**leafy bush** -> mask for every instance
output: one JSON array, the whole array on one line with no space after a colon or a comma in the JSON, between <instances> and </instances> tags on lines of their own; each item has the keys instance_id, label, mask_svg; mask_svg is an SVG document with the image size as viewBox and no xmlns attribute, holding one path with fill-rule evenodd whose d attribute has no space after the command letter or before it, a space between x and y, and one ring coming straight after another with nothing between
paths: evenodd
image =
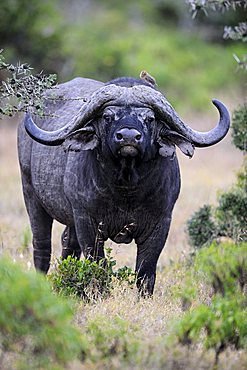
<instances>
[{"instance_id":1,"label":"leafy bush","mask_svg":"<svg viewBox=\"0 0 247 370\"><path fill-rule=\"evenodd\" d=\"M237 148L241 150L246 152L247 150L247 104L242 104L239 108L234 110L234 111L232 119L232 127L233 133L232 131L233 142Z\"/></svg>"},{"instance_id":2,"label":"leafy bush","mask_svg":"<svg viewBox=\"0 0 247 370\"><path fill-rule=\"evenodd\" d=\"M105 360L108 366L106 367L111 368L109 362L114 362L114 357L118 357L118 361L121 361L121 367L125 361L130 365L132 360L136 363L136 358L141 342L139 337L138 339L138 327L127 321L122 319L118 316L114 316L110 319L103 316L98 316L88 322L85 327L85 336L88 342L88 346L86 349L85 358L94 362L101 360Z\"/></svg>"},{"instance_id":3,"label":"leafy bush","mask_svg":"<svg viewBox=\"0 0 247 370\"><path fill-rule=\"evenodd\" d=\"M187 227L191 244L195 247L201 247L206 244L208 244L212 242L216 235L216 227L213 218L212 211L212 207L208 205L204 205L204 206L194 213L192 217L187 221Z\"/></svg>"},{"instance_id":4,"label":"leafy bush","mask_svg":"<svg viewBox=\"0 0 247 370\"><path fill-rule=\"evenodd\" d=\"M245 190L240 188L235 187L232 191L226 192L221 194L218 200L219 203L216 209L216 219L218 226L219 236L226 236L231 238L237 241L247 241L246 227L247 223L247 194Z\"/></svg>"},{"instance_id":5,"label":"leafy bush","mask_svg":"<svg viewBox=\"0 0 247 370\"><path fill-rule=\"evenodd\" d=\"M199 248L210 243L214 240L223 236L231 238L237 242L247 241L247 234L246 230L247 220L247 164L245 163L242 170L239 173L237 177L237 183L230 191L221 193L218 198L218 204L213 211L210 205L205 205L193 214L187 223L187 229L191 245L196 248Z\"/></svg>"},{"instance_id":6,"label":"leafy bush","mask_svg":"<svg viewBox=\"0 0 247 370\"><path fill-rule=\"evenodd\" d=\"M213 289L215 294L220 293L221 295L234 294L238 289L241 293L247 285L247 243L240 243L239 245L227 243L220 244L215 243L210 246L199 251L194 262L194 269L195 275L209 284Z\"/></svg>"},{"instance_id":7,"label":"leafy bush","mask_svg":"<svg viewBox=\"0 0 247 370\"><path fill-rule=\"evenodd\" d=\"M134 271L129 267L128 266L124 266L120 268L114 273L114 275L120 283L122 282L126 282L131 286L135 284L136 280L136 275Z\"/></svg>"},{"instance_id":8,"label":"leafy bush","mask_svg":"<svg viewBox=\"0 0 247 370\"><path fill-rule=\"evenodd\" d=\"M113 272L112 267L112 262L105 263L105 259L98 262L100 263L86 259L82 260L68 256L67 259L60 259L54 272L48 277L51 282L54 290L67 296L73 295L83 299L92 299L96 298L100 295L104 296L109 294L109 292L112 286L112 278Z\"/></svg>"},{"instance_id":9,"label":"leafy bush","mask_svg":"<svg viewBox=\"0 0 247 370\"><path fill-rule=\"evenodd\" d=\"M236 244L230 243L219 244L215 242L208 246L196 251L193 257L189 259L186 271L184 270L178 286L175 287L174 291L181 300L186 309L192 306L196 306L201 302L208 302L212 296L212 294L220 294L223 296L233 294L237 291L241 292L245 292L247 285L247 244L245 243Z\"/></svg>"},{"instance_id":10,"label":"leafy bush","mask_svg":"<svg viewBox=\"0 0 247 370\"><path fill-rule=\"evenodd\" d=\"M133 285L136 279L135 274L131 269L125 266L114 272L113 268L117 262L110 257L110 248L107 253L107 257L97 262L86 259L81 260L68 256L67 259L59 259L55 271L49 276L49 280L51 281L53 288L56 292L64 294L66 296L76 296L83 299L88 300L96 299L100 297L108 296L113 287L113 283L116 279L120 282L126 282L130 285Z\"/></svg>"},{"instance_id":11,"label":"leafy bush","mask_svg":"<svg viewBox=\"0 0 247 370\"><path fill-rule=\"evenodd\" d=\"M184 316L176 326L176 337L181 344L190 345L196 342L202 342L205 348L213 348L215 351L217 363L219 354L228 347L232 347L236 349L247 348L247 324L246 320L247 312L247 298L246 294L247 282L247 243L243 243L238 245L228 243L219 245L213 243L210 247L201 249L197 254L195 259L195 263L190 272L191 276L187 283L189 289L191 289L191 283L199 289L201 285L208 284L214 292L210 304L200 304ZM180 295L183 296L183 290Z\"/></svg>"},{"instance_id":12,"label":"leafy bush","mask_svg":"<svg viewBox=\"0 0 247 370\"><path fill-rule=\"evenodd\" d=\"M240 294L237 298L236 294L234 297L226 299L219 296L214 297L210 306L204 305L200 305L197 309L187 313L177 326L177 336L181 344L188 345L202 340L203 344L206 349L213 348L216 356L215 360L217 364L219 354L228 347L231 347L237 350L241 348L247 348L247 324L246 319L247 313L246 302ZM203 332L205 333L203 338Z\"/></svg>"},{"instance_id":13,"label":"leafy bush","mask_svg":"<svg viewBox=\"0 0 247 370\"><path fill-rule=\"evenodd\" d=\"M2 364L10 368L21 369L21 368L36 369L44 368L49 369L58 369L62 365L75 358L79 355L81 348L81 338L79 333L70 323L72 316L72 310L66 302L52 293L49 285L45 278L36 272L25 272L16 264L5 258L0 258L0 267L0 347ZM11 366L8 362L13 354L14 361Z\"/></svg>"},{"instance_id":14,"label":"leafy bush","mask_svg":"<svg viewBox=\"0 0 247 370\"><path fill-rule=\"evenodd\" d=\"M240 189L247 193L247 156L245 156L244 159L243 165L241 170L238 172L237 177L237 181L236 186Z\"/></svg>"}]
</instances>

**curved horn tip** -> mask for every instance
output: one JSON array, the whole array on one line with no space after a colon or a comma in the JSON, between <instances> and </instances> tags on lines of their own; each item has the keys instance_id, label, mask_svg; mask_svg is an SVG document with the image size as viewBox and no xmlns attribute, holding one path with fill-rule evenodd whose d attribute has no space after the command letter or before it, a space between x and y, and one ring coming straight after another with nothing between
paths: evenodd
<instances>
[{"instance_id":1,"label":"curved horn tip","mask_svg":"<svg viewBox=\"0 0 247 370\"><path fill-rule=\"evenodd\" d=\"M229 113L227 108L222 102L217 99L212 99L212 102L217 108L225 111L226 114L227 112L229 116Z\"/></svg>"},{"instance_id":2,"label":"curved horn tip","mask_svg":"<svg viewBox=\"0 0 247 370\"><path fill-rule=\"evenodd\" d=\"M31 136L33 139L32 131L32 127L35 125L32 118L31 114L28 112L27 112L24 119L24 125L25 129L29 136Z\"/></svg>"},{"instance_id":3,"label":"curved horn tip","mask_svg":"<svg viewBox=\"0 0 247 370\"><path fill-rule=\"evenodd\" d=\"M41 144L51 146L56 146L61 145L64 141L64 139L59 139L61 138L51 140L47 140L46 135L48 133L37 127L32 118L32 116L28 111L24 119L24 126L27 133L33 140Z\"/></svg>"},{"instance_id":4,"label":"curved horn tip","mask_svg":"<svg viewBox=\"0 0 247 370\"><path fill-rule=\"evenodd\" d=\"M224 116L225 118L228 122L228 123L230 127L230 114L226 106L220 101L216 99L213 99L212 102L216 107L219 111L220 112L220 116Z\"/></svg>"}]
</instances>

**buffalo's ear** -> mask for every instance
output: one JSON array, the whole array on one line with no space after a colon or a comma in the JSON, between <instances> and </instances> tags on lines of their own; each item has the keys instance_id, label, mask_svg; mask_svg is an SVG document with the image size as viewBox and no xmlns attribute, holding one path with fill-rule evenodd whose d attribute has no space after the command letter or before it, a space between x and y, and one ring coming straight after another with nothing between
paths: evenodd
<instances>
[{"instance_id":1,"label":"buffalo's ear","mask_svg":"<svg viewBox=\"0 0 247 370\"><path fill-rule=\"evenodd\" d=\"M159 150L159 154L164 157L171 157L173 158L175 154L176 149L174 144L168 140L167 140L163 138L159 138L158 141L160 147Z\"/></svg>"},{"instance_id":2,"label":"buffalo's ear","mask_svg":"<svg viewBox=\"0 0 247 370\"><path fill-rule=\"evenodd\" d=\"M93 150L98 144L98 139L95 133L95 131L93 127L89 126L88 127L84 127L78 130L77 130L68 136L64 142L63 145L65 151L74 151L76 152L84 150Z\"/></svg>"},{"instance_id":3,"label":"buffalo's ear","mask_svg":"<svg viewBox=\"0 0 247 370\"><path fill-rule=\"evenodd\" d=\"M186 138L182 135L174 131L172 131L168 129L161 129L159 137L158 142L160 146L159 152L161 156L168 157L173 157L175 153L175 145L178 146L181 151L187 156L192 157L194 153L194 145Z\"/></svg>"}]
</instances>

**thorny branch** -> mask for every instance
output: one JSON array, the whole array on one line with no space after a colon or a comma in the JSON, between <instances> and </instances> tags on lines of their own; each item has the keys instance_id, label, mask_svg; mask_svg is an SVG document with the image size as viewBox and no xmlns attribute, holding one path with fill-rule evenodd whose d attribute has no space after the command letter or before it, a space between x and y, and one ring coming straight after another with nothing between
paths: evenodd
<instances>
[{"instance_id":1,"label":"thorny branch","mask_svg":"<svg viewBox=\"0 0 247 370\"><path fill-rule=\"evenodd\" d=\"M208 16L207 10L220 11L222 12L232 10L236 11L238 7L246 11L247 7L247 0L186 0L186 2L190 7L192 14L192 18L195 18L199 11L203 11ZM233 27L225 26L224 30L223 39L241 40L246 43L247 39L247 22L240 22L237 26ZM244 55L242 60L234 54L233 57L238 62L238 67L244 70L247 70L247 55Z\"/></svg>"},{"instance_id":2,"label":"thorny branch","mask_svg":"<svg viewBox=\"0 0 247 370\"><path fill-rule=\"evenodd\" d=\"M49 100L81 100L85 103L88 99L84 97L64 98L66 97L56 95L56 84L55 84L57 77L55 74L45 75L41 72L35 75L31 74L33 69L27 64L18 63L16 66L5 62L5 59L2 54L2 50L0 50L0 73L2 70L4 75L7 74L7 76L0 84L0 118L4 115L11 117L18 112L25 112L30 111L41 116L45 116L44 109L44 103L47 98L47 90L54 90L54 95L49 93Z\"/></svg>"},{"instance_id":3,"label":"thorny branch","mask_svg":"<svg viewBox=\"0 0 247 370\"><path fill-rule=\"evenodd\" d=\"M189 5L193 15L193 19L197 15L198 11L202 10L207 16L207 10L210 9L214 11L220 11L225 12L223 11L228 11L231 9L235 10L240 7L247 8L247 0L186 0L186 3Z\"/></svg>"},{"instance_id":4,"label":"thorny branch","mask_svg":"<svg viewBox=\"0 0 247 370\"><path fill-rule=\"evenodd\" d=\"M5 59L2 54L2 50L0 50L0 71L3 71L7 76L4 81L0 84L0 100L1 104L0 109L0 115L12 116L18 112L25 112L31 109L37 113L42 115L43 102L44 98L44 94L46 90L52 88L56 80L56 74L46 76L42 72L33 76L32 71L33 69L27 64L18 63L16 66L5 62Z\"/></svg>"},{"instance_id":5,"label":"thorny branch","mask_svg":"<svg viewBox=\"0 0 247 370\"><path fill-rule=\"evenodd\" d=\"M247 39L247 23L243 22L239 22L238 26L233 27L227 26L224 27L224 33L223 38L228 39L237 40L241 40L246 43Z\"/></svg>"}]
</instances>

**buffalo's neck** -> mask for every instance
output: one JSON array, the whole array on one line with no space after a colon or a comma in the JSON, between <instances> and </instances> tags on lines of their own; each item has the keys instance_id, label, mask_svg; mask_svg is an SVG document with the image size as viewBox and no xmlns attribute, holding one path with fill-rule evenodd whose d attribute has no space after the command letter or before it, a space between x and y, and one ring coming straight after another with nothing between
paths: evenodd
<instances>
[{"instance_id":1,"label":"buffalo's neck","mask_svg":"<svg viewBox=\"0 0 247 370\"><path fill-rule=\"evenodd\" d=\"M137 208L145 201L146 205L152 204L154 208L160 208L160 204L165 203L167 195L170 191L176 195L179 184L179 174L176 159L172 161L158 157L153 160L140 163L135 167L133 163L123 163L117 166L110 160L99 161L92 150L85 153L72 153L69 157L67 163L65 187L67 195L76 208L82 206L93 211L95 213L103 211L117 204L119 208L123 209L127 212Z\"/></svg>"},{"instance_id":2,"label":"buffalo's neck","mask_svg":"<svg viewBox=\"0 0 247 370\"><path fill-rule=\"evenodd\" d=\"M129 198L130 200L143 198L146 192L150 193L151 190L156 191L158 187L162 186L165 174L161 172L162 162L162 158L159 157L145 162L135 158L127 158L119 158L118 161L102 161L98 163L97 173L100 173L100 179L114 196L124 197L126 202Z\"/></svg>"},{"instance_id":3,"label":"buffalo's neck","mask_svg":"<svg viewBox=\"0 0 247 370\"><path fill-rule=\"evenodd\" d=\"M140 171L141 169L139 165L138 167L138 161L134 158L124 157L126 158L121 158L118 163L114 166L113 167L113 181L115 185L115 186L128 189L138 188L139 183L140 185L141 177Z\"/></svg>"}]
</instances>

